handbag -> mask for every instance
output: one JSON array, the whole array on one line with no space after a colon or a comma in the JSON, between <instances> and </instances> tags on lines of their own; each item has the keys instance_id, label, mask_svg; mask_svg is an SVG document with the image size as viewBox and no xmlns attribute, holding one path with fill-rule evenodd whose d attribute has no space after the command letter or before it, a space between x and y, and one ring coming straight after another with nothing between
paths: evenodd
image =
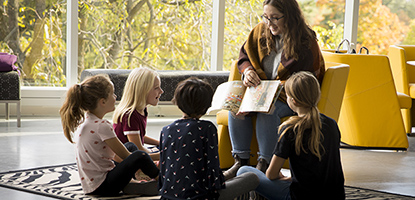
<instances>
[{"instance_id":1,"label":"handbag","mask_svg":"<svg viewBox=\"0 0 415 200\"><path fill-rule=\"evenodd\" d=\"M347 39L343 39L339 44L335 52L336 53L345 53L340 50L340 48L343 44L344 42L348 43L346 44L347 50L346 54L356 54L356 50L352 48L351 49L351 44L349 40ZM368 48L363 46L359 50L359 54L362 54L362 51L365 50L366 50L366 54L369 54L369 52Z\"/></svg>"},{"instance_id":2,"label":"handbag","mask_svg":"<svg viewBox=\"0 0 415 200\"><path fill-rule=\"evenodd\" d=\"M351 44L349 40L347 39L343 39L339 44L335 52L336 53L345 53L341 51L340 52L340 47L345 43L343 42L347 42L346 47L347 47L347 51L346 54L354 54L356 53L355 49L353 49L351 48Z\"/></svg>"}]
</instances>

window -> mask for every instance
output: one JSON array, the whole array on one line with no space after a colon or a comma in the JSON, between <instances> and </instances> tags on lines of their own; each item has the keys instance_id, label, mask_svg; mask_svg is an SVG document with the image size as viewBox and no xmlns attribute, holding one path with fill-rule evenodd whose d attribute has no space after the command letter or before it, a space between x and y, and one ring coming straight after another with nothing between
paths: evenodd
<instances>
[{"instance_id":1,"label":"window","mask_svg":"<svg viewBox=\"0 0 415 200\"><path fill-rule=\"evenodd\" d=\"M412 11L415 9L415 0L390 0L386 1L374 0L361 0L359 7L359 16L357 45L356 48L358 49L363 46L367 47L371 54L386 54L390 45L399 45L403 44L410 45L415 45L415 12Z\"/></svg>"},{"instance_id":2,"label":"window","mask_svg":"<svg viewBox=\"0 0 415 200\"><path fill-rule=\"evenodd\" d=\"M318 41L321 49L335 49L342 40L343 38L345 19L344 21L345 11L345 0L299 0L300 6L304 14L305 18L309 24L316 33L319 41Z\"/></svg>"},{"instance_id":3,"label":"window","mask_svg":"<svg viewBox=\"0 0 415 200\"><path fill-rule=\"evenodd\" d=\"M98 68L107 69L111 68L124 69L131 69L142 65L159 70L207 70L209 66L210 54L211 17L212 9L211 2L207 1L166 1L93 1L89 3L80 0L79 24L80 30L79 45L79 74L83 69Z\"/></svg>"},{"instance_id":4,"label":"window","mask_svg":"<svg viewBox=\"0 0 415 200\"><path fill-rule=\"evenodd\" d=\"M104 1L82 0L78 2L78 44L72 44L78 48L77 74L69 73L78 78L83 69L98 68L129 69L143 65L159 70L210 70L212 49L212 24L218 23L212 20L213 0L198 0L174 1L160 0L138 1ZM13 53L19 56L18 64L22 74L24 86L42 86L65 87L67 77L66 70L66 54L67 0L33 1L4 0L0 12L0 51ZM371 54L385 54L389 44L415 44L415 13L411 12L415 7L415 0L390 0L386 1L374 0L360 0L359 17L356 48L367 47ZM261 19L262 9L262 1L226 0L223 51L223 69L228 70L232 62L237 59L239 50L250 31ZM316 32L322 49L335 49L343 37L344 28L345 0L298 0L307 21Z\"/></svg>"},{"instance_id":5,"label":"window","mask_svg":"<svg viewBox=\"0 0 415 200\"><path fill-rule=\"evenodd\" d=\"M5 52L12 53L18 56L18 64L23 80L23 85L28 86L65 86L65 69L64 71L66 50L65 37L66 4L56 0L50 1L28 1L6 0L1 2L3 3L0 12L0 21L2 25L0 29L0 52Z\"/></svg>"},{"instance_id":6,"label":"window","mask_svg":"<svg viewBox=\"0 0 415 200\"><path fill-rule=\"evenodd\" d=\"M76 45L78 50L78 74L74 75L79 78L82 70L94 68L113 69L131 69L142 65L159 70L210 70L210 56L212 17L212 1L199 0L195 1L160 1L156 0L144 1L93 1L83 0L78 2L78 43L68 45ZM53 0L49 1L5 1L2 5L0 22L9 25L0 31L1 44L0 51L19 55L19 68L21 69L24 86L45 86L66 87L66 19L67 6L66 1ZM14 35L9 30L15 30L19 31Z\"/></svg>"},{"instance_id":7,"label":"window","mask_svg":"<svg viewBox=\"0 0 415 200\"><path fill-rule=\"evenodd\" d=\"M232 62L239 58L239 52L241 47L247 38L252 28L259 23L261 19L260 17L263 12L262 1L231 0L227 0L226 3L225 19L224 48L224 70L230 70Z\"/></svg>"}]
</instances>

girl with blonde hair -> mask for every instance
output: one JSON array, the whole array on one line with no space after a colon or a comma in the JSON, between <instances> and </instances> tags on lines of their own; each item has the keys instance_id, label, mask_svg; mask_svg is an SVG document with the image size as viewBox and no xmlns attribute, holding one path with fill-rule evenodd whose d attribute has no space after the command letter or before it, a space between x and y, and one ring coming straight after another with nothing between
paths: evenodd
<instances>
[{"instance_id":1,"label":"girl with blonde hair","mask_svg":"<svg viewBox=\"0 0 415 200\"><path fill-rule=\"evenodd\" d=\"M147 105L157 106L160 97L164 92L161 88L161 84L159 76L157 72L147 67L140 67L132 70L128 77L124 88L123 95L119 104L115 110L113 116L113 127L119 139L124 143L129 144L133 143L135 145L125 145L129 151L134 151L137 149L147 152L153 160L159 160L159 153L153 153L148 149L144 147L144 144L155 145L159 146L159 141L146 135L146 128L148 112L147 111Z\"/></svg>"},{"instance_id":2,"label":"girl with blonde hair","mask_svg":"<svg viewBox=\"0 0 415 200\"><path fill-rule=\"evenodd\" d=\"M297 116L293 116L281 124L278 131L280 136L275 148L273 156L271 160L270 165L265 174L254 168L245 166L240 168L237 174L242 174L248 172L255 172L260 180L260 184L255 190L261 195L269 199L345 199L344 182L344 177L340 157L340 132L336 122L332 119L320 113L317 107L320 97L320 86L318 80L309 72L302 71L294 74L286 81L285 86L287 101L290 108L297 113ZM281 173L281 169L286 159L289 157L291 177L286 177Z\"/></svg>"},{"instance_id":3,"label":"girl with blonde hair","mask_svg":"<svg viewBox=\"0 0 415 200\"><path fill-rule=\"evenodd\" d=\"M116 136L110 122L103 118L105 114L114 110L115 106L116 97L113 84L107 76L99 75L88 78L81 83L74 85L68 90L66 99L60 111L61 118L64 134L69 141L76 144L76 160L82 187L85 194L90 194L108 196L119 195L120 191L130 194L144 194L153 195L157 194L157 186L155 182L147 184L140 184L132 179L136 171L140 169L146 174L153 178L157 177L159 172L148 154L142 151L129 152ZM115 160L120 163L115 167L113 160Z\"/></svg>"}]
</instances>

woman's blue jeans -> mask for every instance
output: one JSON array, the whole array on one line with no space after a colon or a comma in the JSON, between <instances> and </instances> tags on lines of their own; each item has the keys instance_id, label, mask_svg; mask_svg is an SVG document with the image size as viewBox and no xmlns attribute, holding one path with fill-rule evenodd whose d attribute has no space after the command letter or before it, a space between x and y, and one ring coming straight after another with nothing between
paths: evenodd
<instances>
[{"instance_id":1,"label":"woman's blue jeans","mask_svg":"<svg viewBox=\"0 0 415 200\"><path fill-rule=\"evenodd\" d=\"M269 163L271 159L274 149L278 139L278 128L281 122L281 118L294 115L294 113L287 104L279 100L275 102L275 109L272 114L256 113L256 135L258 143L259 150L258 154L259 154L258 160L259 159L263 158ZM232 153L233 156L238 155L242 159L249 159L251 151L250 147L253 131L253 125L251 116L246 116L242 119L235 117L229 112L228 121L229 132L231 143L233 148Z\"/></svg>"},{"instance_id":2,"label":"woman's blue jeans","mask_svg":"<svg viewBox=\"0 0 415 200\"><path fill-rule=\"evenodd\" d=\"M290 188L291 182L289 181L280 180L276 179L277 180L272 180L268 179L264 173L257 169L253 167L249 166L243 166L237 171L237 176L248 172L252 172L256 174L259 179L259 184L255 191L264 197L265 197L270 200L289 200L291 199L290 192Z\"/></svg>"}]
</instances>

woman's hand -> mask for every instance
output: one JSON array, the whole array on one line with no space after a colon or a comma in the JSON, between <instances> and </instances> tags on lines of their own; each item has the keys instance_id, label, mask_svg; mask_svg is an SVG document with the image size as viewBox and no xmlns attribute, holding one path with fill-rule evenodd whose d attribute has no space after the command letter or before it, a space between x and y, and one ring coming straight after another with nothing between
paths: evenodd
<instances>
[{"instance_id":1,"label":"woman's hand","mask_svg":"<svg viewBox=\"0 0 415 200\"><path fill-rule=\"evenodd\" d=\"M249 112L240 112L236 113L236 116L245 116L249 114Z\"/></svg>"},{"instance_id":2,"label":"woman's hand","mask_svg":"<svg viewBox=\"0 0 415 200\"><path fill-rule=\"evenodd\" d=\"M255 87L260 84L261 79L260 79L258 75L255 71L256 70L250 69L248 69L244 71L244 77L243 84L247 87L251 87L251 86Z\"/></svg>"}]
</instances>

